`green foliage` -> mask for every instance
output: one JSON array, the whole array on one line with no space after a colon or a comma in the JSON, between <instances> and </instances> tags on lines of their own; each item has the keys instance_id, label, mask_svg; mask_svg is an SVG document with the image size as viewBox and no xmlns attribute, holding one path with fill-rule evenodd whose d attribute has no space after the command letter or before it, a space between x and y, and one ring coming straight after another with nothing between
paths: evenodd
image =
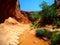
<instances>
[{"instance_id":1,"label":"green foliage","mask_svg":"<svg viewBox=\"0 0 60 45\"><path fill-rule=\"evenodd\" d=\"M48 29L44 29L42 30L36 30L36 36L41 37L42 36L43 37L47 37L49 40L52 34L53 33L47 30Z\"/></svg>"},{"instance_id":2,"label":"green foliage","mask_svg":"<svg viewBox=\"0 0 60 45\"><path fill-rule=\"evenodd\" d=\"M49 5L45 2L44 1L41 5L43 13L42 11L43 15L43 17L48 17L52 18L56 17L56 7L53 5L49 6L51 5Z\"/></svg>"},{"instance_id":3,"label":"green foliage","mask_svg":"<svg viewBox=\"0 0 60 45\"><path fill-rule=\"evenodd\" d=\"M49 39L50 41L51 39L51 44L49 45L60 45L60 35L59 31L53 31L53 32L46 30L48 29L44 29L42 30L36 30L36 36L39 37L45 37Z\"/></svg>"},{"instance_id":4,"label":"green foliage","mask_svg":"<svg viewBox=\"0 0 60 45\"><path fill-rule=\"evenodd\" d=\"M57 10L55 5L54 4L50 5L49 5L45 2L43 2L40 6L42 9L42 11L36 12L32 12L30 16L31 20L32 20L32 24L37 27L44 26L47 24L52 24L58 26L56 27L60 27L60 20L57 20L60 18L57 17L56 10ZM40 19L42 20L39 20Z\"/></svg>"},{"instance_id":5,"label":"green foliage","mask_svg":"<svg viewBox=\"0 0 60 45\"><path fill-rule=\"evenodd\" d=\"M32 13L31 13L30 17L32 21L33 26L37 28L38 26L39 28L39 23L38 23L40 20L40 16L38 12L34 12Z\"/></svg>"},{"instance_id":6,"label":"green foliage","mask_svg":"<svg viewBox=\"0 0 60 45\"><path fill-rule=\"evenodd\" d=\"M53 34L51 40L51 44L49 45L60 45L60 34Z\"/></svg>"},{"instance_id":7,"label":"green foliage","mask_svg":"<svg viewBox=\"0 0 60 45\"><path fill-rule=\"evenodd\" d=\"M31 13L30 19L31 17L32 21L36 21L40 16L39 16L38 12L35 12Z\"/></svg>"},{"instance_id":8,"label":"green foliage","mask_svg":"<svg viewBox=\"0 0 60 45\"><path fill-rule=\"evenodd\" d=\"M56 13L56 9L55 5L49 5L45 2L44 2L40 5L42 8L42 13L41 11L40 16L43 22L42 21L42 25L43 23L48 24L52 24L55 20L56 16L57 17Z\"/></svg>"},{"instance_id":9,"label":"green foliage","mask_svg":"<svg viewBox=\"0 0 60 45\"><path fill-rule=\"evenodd\" d=\"M56 21L55 23L55 27L56 25L58 29L60 26L60 21Z\"/></svg>"}]
</instances>

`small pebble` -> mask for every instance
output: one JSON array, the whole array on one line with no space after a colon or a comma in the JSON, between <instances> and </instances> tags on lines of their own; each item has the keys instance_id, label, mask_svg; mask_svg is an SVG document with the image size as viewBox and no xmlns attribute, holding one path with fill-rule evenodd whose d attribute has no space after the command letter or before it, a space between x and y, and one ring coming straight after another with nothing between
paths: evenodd
<instances>
[{"instance_id":1,"label":"small pebble","mask_svg":"<svg viewBox=\"0 0 60 45\"><path fill-rule=\"evenodd\" d=\"M39 42L37 41L33 41L33 43L37 44Z\"/></svg>"}]
</instances>

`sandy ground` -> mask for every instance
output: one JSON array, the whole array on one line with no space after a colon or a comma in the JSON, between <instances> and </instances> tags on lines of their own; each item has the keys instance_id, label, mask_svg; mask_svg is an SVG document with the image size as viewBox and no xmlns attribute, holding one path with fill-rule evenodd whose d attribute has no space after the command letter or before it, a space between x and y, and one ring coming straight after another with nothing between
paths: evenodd
<instances>
[{"instance_id":1,"label":"sandy ground","mask_svg":"<svg viewBox=\"0 0 60 45\"><path fill-rule=\"evenodd\" d=\"M18 23L15 19L11 18L7 19L4 23L0 24L0 45L2 44L3 45L8 44L6 45L10 44L13 45L11 44L16 45L48 45L48 42L43 40L42 39L35 36L35 30L33 29L34 30L29 30L31 29L31 25L27 24ZM52 26L45 26L47 27L43 27L46 28L52 30ZM43 29L43 28L42 27L42 29ZM3 35L3 36L2 37L2 35ZM9 40L8 41L8 39L9 39Z\"/></svg>"},{"instance_id":2,"label":"sandy ground","mask_svg":"<svg viewBox=\"0 0 60 45\"><path fill-rule=\"evenodd\" d=\"M10 17L11 18L6 19L5 22L0 24L0 45L18 45L19 43L18 38L19 40L19 36L23 34L23 32L30 29L30 25L26 24L23 24L18 22L14 19Z\"/></svg>"},{"instance_id":3,"label":"sandy ground","mask_svg":"<svg viewBox=\"0 0 60 45\"><path fill-rule=\"evenodd\" d=\"M41 39L36 37L35 34L35 30L27 30L24 32L25 33L21 35L19 39L20 44L18 45L47 45L49 44L45 41Z\"/></svg>"}]
</instances>

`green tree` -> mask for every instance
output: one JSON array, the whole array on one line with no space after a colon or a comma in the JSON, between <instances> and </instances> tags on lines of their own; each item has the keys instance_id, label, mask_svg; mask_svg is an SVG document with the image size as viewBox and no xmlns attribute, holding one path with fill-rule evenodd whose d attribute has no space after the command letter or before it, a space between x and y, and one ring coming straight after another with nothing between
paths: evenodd
<instances>
[{"instance_id":1,"label":"green tree","mask_svg":"<svg viewBox=\"0 0 60 45\"><path fill-rule=\"evenodd\" d=\"M53 23L53 20L54 22L57 16L56 13L56 9L55 5L49 5L45 2L43 2L40 6L42 9L42 13L40 15L43 21L45 21L42 23L46 23L45 22L48 23Z\"/></svg>"}]
</instances>

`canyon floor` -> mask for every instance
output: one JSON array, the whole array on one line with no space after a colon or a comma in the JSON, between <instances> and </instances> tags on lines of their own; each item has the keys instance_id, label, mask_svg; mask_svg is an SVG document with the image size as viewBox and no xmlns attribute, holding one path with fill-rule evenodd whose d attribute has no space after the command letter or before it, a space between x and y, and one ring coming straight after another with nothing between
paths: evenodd
<instances>
[{"instance_id":1,"label":"canyon floor","mask_svg":"<svg viewBox=\"0 0 60 45\"><path fill-rule=\"evenodd\" d=\"M44 41L43 39L36 37L35 33L36 34L35 30L36 31L37 30L33 28L32 30L27 30L20 36L19 40L20 44L18 45L49 45L49 41ZM57 30L60 31L60 27L59 29L55 28L54 30L52 25L47 25L44 27L39 28L42 29L47 29L51 31ZM31 28L30 27L30 29L31 29Z\"/></svg>"},{"instance_id":2,"label":"canyon floor","mask_svg":"<svg viewBox=\"0 0 60 45\"><path fill-rule=\"evenodd\" d=\"M13 45L11 44L16 45L49 45L47 41L42 40L42 39L35 36L36 33L34 28L32 29L30 24L23 24L18 22L14 19L12 18L8 18L10 19L6 19L4 23L0 24L0 44L3 45L9 45L7 44ZM43 27L40 29L46 28L52 30L52 26L51 25L49 26ZM59 29L58 28L58 30L59 30Z\"/></svg>"},{"instance_id":3,"label":"canyon floor","mask_svg":"<svg viewBox=\"0 0 60 45\"><path fill-rule=\"evenodd\" d=\"M35 29L33 30L27 30L20 36L19 40L20 44L18 45L48 45L48 42L43 40L42 39L35 36Z\"/></svg>"}]
</instances>

